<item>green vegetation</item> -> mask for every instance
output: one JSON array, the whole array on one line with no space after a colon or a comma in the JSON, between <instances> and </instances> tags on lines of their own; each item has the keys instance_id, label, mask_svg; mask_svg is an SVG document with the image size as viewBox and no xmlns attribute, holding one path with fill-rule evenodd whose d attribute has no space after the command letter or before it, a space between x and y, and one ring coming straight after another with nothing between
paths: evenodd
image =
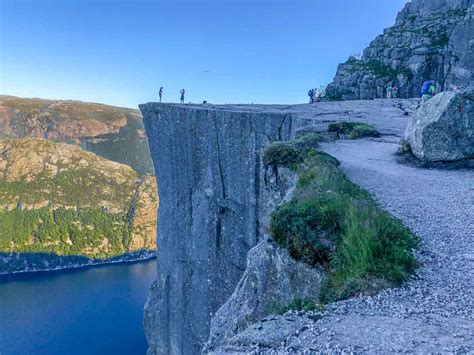
<instances>
[{"instance_id":1,"label":"green vegetation","mask_svg":"<svg viewBox=\"0 0 474 355\"><path fill-rule=\"evenodd\" d=\"M362 292L370 292L386 285L399 283L407 279L417 265L411 251L417 246L417 239L397 220L381 209L366 191L351 183L337 167L338 161L326 154L312 150L298 151L302 163L298 166L299 179L294 195L293 200L280 206L271 216L270 227L271 235L278 244L288 249L293 257L313 265L320 264L328 270L328 276L320 294L320 301L325 302L347 298Z\"/></svg>"},{"instance_id":2,"label":"green vegetation","mask_svg":"<svg viewBox=\"0 0 474 355\"><path fill-rule=\"evenodd\" d=\"M316 133L307 133L303 135L302 135L296 140L292 142L292 146L298 149L313 149L318 147L320 143L324 142L328 142L330 139L326 136L322 134Z\"/></svg>"},{"instance_id":3,"label":"green vegetation","mask_svg":"<svg viewBox=\"0 0 474 355\"><path fill-rule=\"evenodd\" d=\"M142 248L153 249L156 220L156 215L149 211L156 211L158 202L155 178L148 176L140 176L128 166L122 165L83 151L77 146L55 143L46 140L29 138L0 140L0 150L8 153L0 156L0 165L9 169L0 170L3 177L0 181L0 252L42 253L59 255L74 255L100 259L107 258Z\"/></svg>"},{"instance_id":4,"label":"green vegetation","mask_svg":"<svg viewBox=\"0 0 474 355\"><path fill-rule=\"evenodd\" d=\"M435 47L441 48L445 47L448 43L449 42L449 38L446 33L442 33L434 38L432 42L432 45Z\"/></svg>"},{"instance_id":5,"label":"green vegetation","mask_svg":"<svg viewBox=\"0 0 474 355\"><path fill-rule=\"evenodd\" d=\"M9 211L0 211L0 250L4 252L15 251L15 252L50 253L60 255L85 255L89 257L102 259L118 255L128 251L131 239L131 229L129 223L123 215L112 215L99 208L81 209L76 210L61 208L54 210L47 208L40 208L32 210L24 210L16 209Z\"/></svg>"},{"instance_id":6,"label":"green vegetation","mask_svg":"<svg viewBox=\"0 0 474 355\"><path fill-rule=\"evenodd\" d=\"M277 166L289 167L296 164L300 162L300 156L298 151L290 144L280 142L276 142L271 144L265 151L262 158L264 165L276 167Z\"/></svg>"},{"instance_id":7,"label":"green vegetation","mask_svg":"<svg viewBox=\"0 0 474 355\"><path fill-rule=\"evenodd\" d=\"M340 122L333 123L328 126L328 131L346 135L351 139L356 139L366 137L379 137L380 133L371 125L358 122L354 122L342 121Z\"/></svg>"},{"instance_id":8,"label":"green vegetation","mask_svg":"<svg viewBox=\"0 0 474 355\"><path fill-rule=\"evenodd\" d=\"M413 73L410 68L404 67L399 68L395 69L379 60L374 60L376 59L366 61L358 60L352 57L345 63L351 65L350 73L354 73L361 70L371 71L376 77L381 78L387 78L391 80L397 79L397 76L401 74L402 75L409 78L413 77Z\"/></svg>"}]
</instances>

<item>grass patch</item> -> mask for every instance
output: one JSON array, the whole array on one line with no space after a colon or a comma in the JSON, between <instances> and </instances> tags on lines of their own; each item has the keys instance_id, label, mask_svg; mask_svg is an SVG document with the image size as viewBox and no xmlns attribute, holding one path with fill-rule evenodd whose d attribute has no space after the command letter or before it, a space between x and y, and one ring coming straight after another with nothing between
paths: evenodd
<instances>
[{"instance_id":1,"label":"grass patch","mask_svg":"<svg viewBox=\"0 0 474 355\"><path fill-rule=\"evenodd\" d=\"M298 150L294 148L291 144L280 142L274 142L268 146L268 148L264 151L262 160L265 166L282 167L289 167L296 164L301 162L300 154L299 154Z\"/></svg>"},{"instance_id":2,"label":"grass patch","mask_svg":"<svg viewBox=\"0 0 474 355\"><path fill-rule=\"evenodd\" d=\"M381 209L366 191L349 181L337 167L339 161L324 153L310 150L300 152L301 163L298 168L299 180L292 201L282 205L272 214L270 224L270 233L278 244L288 249L291 256L313 265L319 264L327 269L328 275L320 294L320 302L329 302L350 297L359 293L372 292L388 285L398 284L407 279L416 266L416 262L411 250L417 247L417 239L402 223Z\"/></svg>"},{"instance_id":3,"label":"grass patch","mask_svg":"<svg viewBox=\"0 0 474 355\"><path fill-rule=\"evenodd\" d=\"M380 137L380 133L372 125L364 123L358 122L340 121L342 122L331 123L328 127L328 132L333 132L338 134L342 134L346 135L350 139L355 139L367 137Z\"/></svg>"},{"instance_id":4,"label":"grass patch","mask_svg":"<svg viewBox=\"0 0 474 355\"><path fill-rule=\"evenodd\" d=\"M327 142L331 140L325 135L317 133L307 133L302 135L298 138L298 139L294 141L292 145L297 149L313 149L319 147L319 144L323 142Z\"/></svg>"}]
</instances>

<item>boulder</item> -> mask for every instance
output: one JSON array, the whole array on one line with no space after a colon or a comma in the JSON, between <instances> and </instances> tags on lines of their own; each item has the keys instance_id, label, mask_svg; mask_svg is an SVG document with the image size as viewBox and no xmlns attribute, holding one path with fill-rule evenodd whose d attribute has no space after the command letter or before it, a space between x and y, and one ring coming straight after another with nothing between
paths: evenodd
<instances>
[{"instance_id":1,"label":"boulder","mask_svg":"<svg viewBox=\"0 0 474 355\"><path fill-rule=\"evenodd\" d=\"M452 91L440 93L422 105L412 118L408 125L404 136L410 145L412 152L418 159L429 162L443 162L456 161L474 158L474 87L470 87L461 91Z\"/></svg>"},{"instance_id":2,"label":"boulder","mask_svg":"<svg viewBox=\"0 0 474 355\"><path fill-rule=\"evenodd\" d=\"M234 292L224 305L217 311L211 321L210 337L203 352L213 351L228 340L254 323L283 308L296 300L316 300L325 274L321 268L312 267L305 263L297 261L290 257L286 249L279 247L271 239L266 238L248 252L247 267Z\"/></svg>"}]
</instances>

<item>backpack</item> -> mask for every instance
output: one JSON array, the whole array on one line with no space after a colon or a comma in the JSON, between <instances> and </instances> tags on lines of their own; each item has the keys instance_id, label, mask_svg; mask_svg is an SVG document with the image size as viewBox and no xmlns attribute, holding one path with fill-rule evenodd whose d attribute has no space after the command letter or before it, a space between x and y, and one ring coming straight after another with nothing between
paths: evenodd
<instances>
[{"instance_id":1,"label":"backpack","mask_svg":"<svg viewBox=\"0 0 474 355\"><path fill-rule=\"evenodd\" d=\"M314 90L312 89L311 88L308 92L308 96L312 97L314 94Z\"/></svg>"},{"instance_id":2,"label":"backpack","mask_svg":"<svg viewBox=\"0 0 474 355\"><path fill-rule=\"evenodd\" d=\"M432 84L431 85L431 81L425 81L422 86L421 92L420 90L421 95L425 95L429 94L429 89Z\"/></svg>"}]
</instances>

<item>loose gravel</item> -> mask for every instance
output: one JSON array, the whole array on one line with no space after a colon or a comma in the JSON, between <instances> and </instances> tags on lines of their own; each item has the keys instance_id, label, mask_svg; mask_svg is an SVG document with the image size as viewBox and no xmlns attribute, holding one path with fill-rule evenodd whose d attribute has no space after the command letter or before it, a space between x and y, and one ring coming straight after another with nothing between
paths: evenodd
<instances>
[{"instance_id":1,"label":"loose gravel","mask_svg":"<svg viewBox=\"0 0 474 355\"><path fill-rule=\"evenodd\" d=\"M341 168L351 180L372 193L383 207L405 223L421 240L420 248L417 252L417 258L421 265L416 274L401 288L388 289L374 296L362 296L330 305L322 312L295 312L276 317L271 317L250 327L236 336L221 350L230 352L263 353L365 352L374 353L408 352L425 353L429 352L474 353L474 318L473 314L474 282L474 170L432 170L407 166L397 163L395 154L399 138L394 137L387 139L349 141L341 141L324 145L322 149L341 160Z\"/></svg>"}]
</instances>

